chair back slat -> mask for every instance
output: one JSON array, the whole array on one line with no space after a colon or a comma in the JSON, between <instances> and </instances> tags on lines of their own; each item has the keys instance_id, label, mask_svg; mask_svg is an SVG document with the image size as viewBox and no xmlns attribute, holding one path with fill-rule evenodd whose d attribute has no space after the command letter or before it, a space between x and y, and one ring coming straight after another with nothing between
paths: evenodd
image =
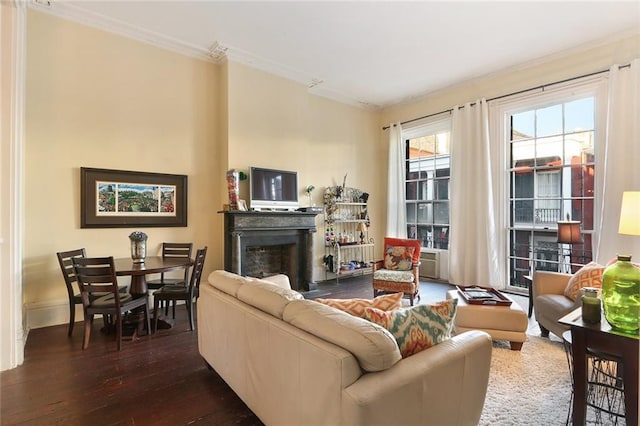
<instances>
[{"instance_id":1,"label":"chair back slat","mask_svg":"<svg viewBox=\"0 0 640 426\"><path fill-rule=\"evenodd\" d=\"M56 253L63 277L70 297L73 297L76 290L74 288L74 283L77 283L77 279L73 264L73 258L86 258L86 253L85 248L78 249ZM78 284L78 291L80 290Z\"/></svg>"},{"instance_id":2,"label":"chair back slat","mask_svg":"<svg viewBox=\"0 0 640 426\"><path fill-rule=\"evenodd\" d=\"M168 257L191 258L193 247L193 243L177 243L163 242L162 247L162 257ZM184 281L186 284L188 277L188 268L184 268ZM161 272L161 279L164 279L165 274Z\"/></svg>"},{"instance_id":3,"label":"chair back slat","mask_svg":"<svg viewBox=\"0 0 640 426\"><path fill-rule=\"evenodd\" d=\"M83 301L86 309L91 302L90 295L93 293L113 293L116 308L119 308L118 283L114 264L113 257L100 257L98 258L74 258L73 263L80 287Z\"/></svg>"},{"instance_id":4,"label":"chair back slat","mask_svg":"<svg viewBox=\"0 0 640 426\"><path fill-rule=\"evenodd\" d=\"M197 294L197 290L199 287L206 257L206 255L208 248L206 245L203 249L198 249L196 255L194 263L191 277L189 285L190 294L192 295Z\"/></svg>"},{"instance_id":5,"label":"chair back slat","mask_svg":"<svg viewBox=\"0 0 640 426\"><path fill-rule=\"evenodd\" d=\"M163 245L162 257L186 257L190 258L192 253L193 247L193 243L170 243L164 242Z\"/></svg>"}]
</instances>

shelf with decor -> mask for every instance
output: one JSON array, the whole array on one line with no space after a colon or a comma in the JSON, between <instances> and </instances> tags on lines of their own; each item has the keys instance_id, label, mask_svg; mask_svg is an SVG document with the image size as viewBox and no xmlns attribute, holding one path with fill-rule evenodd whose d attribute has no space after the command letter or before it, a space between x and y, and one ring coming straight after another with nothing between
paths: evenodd
<instances>
[{"instance_id":1,"label":"shelf with decor","mask_svg":"<svg viewBox=\"0 0 640 426\"><path fill-rule=\"evenodd\" d=\"M326 188L324 195L324 229L325 254L324 258L325 270L325 279L335 279L338 283L340 278L357 274L371 274L375 251L374 239L368 237L370 222L367 205L369 194L355 188L335 186Z\"/></svg>"}]
</instances>

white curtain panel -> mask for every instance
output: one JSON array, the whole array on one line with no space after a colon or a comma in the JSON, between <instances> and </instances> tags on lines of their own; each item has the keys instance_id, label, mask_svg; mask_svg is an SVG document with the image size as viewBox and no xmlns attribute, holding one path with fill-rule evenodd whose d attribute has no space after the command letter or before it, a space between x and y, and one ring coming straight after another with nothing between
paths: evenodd
<instances>
[{"instance_id":1,"label":"white curtain panel","mask_svg":"<svg viewBox=\"0 0 640 426\"><path fill-rule=\"evenodd\" d=\"M629 67L621 68L617 65L611 67L608 77L608 92L606 102L606 132L604 144L600 144L600 148L596 157L600 159L596 170L603 171L596 174L596 206L601 207L595 228L594 258L598 263L605 264L618 254L632 254L634 262L640 262L640 236L618 235L619 217L623 191L640 191L640 59L634 59ZM637 218L640 220L640 211Z\"/></svg>"},{"instance_id":2,"label":"white curtain panel","mask_svg":"<svg viewBox=\"0 0 640 426\"><path fill-rule=\"evenodd\" d=\"M502 279L500 279L499 258L501 251L497 249L504 242L498 238L495 220L495 210L496 202L494 194L493 164L489 134L489 116L487 102L484 99L453 109L453 124L451 142L450 218L451 224L449 255L449 281L458 285L478 285L490 287L501 287Z\"/></svg>"},{"instance_id":3,"label":"white curtain panel","mask_svg":"<svg viewBox=\"0 0 640 426\"><path fill-rule=\"evenodd\" d=\"M389 153L387 199L387 222L386 237L407 238L407 233L406 208L404 174L405 152L402 137L402 128L400 123L395 123L390 126L389 137Z\"/></svg>"}]
</instances>

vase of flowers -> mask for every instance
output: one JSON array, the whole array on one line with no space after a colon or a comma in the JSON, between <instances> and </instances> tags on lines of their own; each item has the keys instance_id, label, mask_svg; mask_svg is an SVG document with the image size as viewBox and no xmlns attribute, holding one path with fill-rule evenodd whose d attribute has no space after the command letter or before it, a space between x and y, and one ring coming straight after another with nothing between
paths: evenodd
<instances>
[{"instance_id":1,"label":"vase of flowers","mask_svg":"<svg viewBox=\"0 0 640 426\"><path fill-rule=\"evenodd\" d=\"M313 207L314 205L312 197L312 193L315 188L313 185L308 185L305 191L309 200L309 207Z\"/></svg>"},{"instance_id":2,"label":"vase of flowers","mask_svg":"<svg viewBox=\"0 0 640 426\"><path fill-rule=\"evenodd\" d=\"M146 233L139 231L133 231L129 236L131 248L131 256L134 263L144 263L146 256L146 245L148 237Z\"/></svg>"}]
</instances>

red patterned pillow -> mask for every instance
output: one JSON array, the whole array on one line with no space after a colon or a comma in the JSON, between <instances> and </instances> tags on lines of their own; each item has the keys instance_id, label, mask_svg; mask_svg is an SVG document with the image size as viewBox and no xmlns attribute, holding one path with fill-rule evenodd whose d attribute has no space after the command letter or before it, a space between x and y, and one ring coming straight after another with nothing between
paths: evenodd
<instances>
[{"instance_id":1,"label":"red patterned pillow","mask_svg":"<svg viewBox=\"0 0 640 426\"><path fill-rule=\"evenodd\" d=\"M359 298L347 299L326 299L318 298L313 300L341 310L358 317L364 318L365 308L370 307L376 308L382 311L389 311L403 307L402 304L403 293L399 292L399 293L388 294L375 297L374 299L363 299Z\"/></svg>"},{"instance_id":2,"label":"red patterned pillow","mask_svg":"<svg viewBox=\"0 0 640 426\"><path fill-rule=\"evenodd\" d=\"M573 301L575 301L578 296L580 289L584 287L591 287L602 288L602 277L605 267L597 263L592 261L581 268L571 277L564 291L564 295Z\"/></svg>"},{"instance_id":3,"label":"red patterned pillow","mask_svg":"<svg viewBox=\"0 0 640 426\"><path fill-rule=\"evenodd\" d=\"M390 270L399 270L406 271L411 270L413 261L412 261L415 250L415 247L405 246L398 246L388 245L385 247L384 268Z\"/></svg>"}]
</instances>

